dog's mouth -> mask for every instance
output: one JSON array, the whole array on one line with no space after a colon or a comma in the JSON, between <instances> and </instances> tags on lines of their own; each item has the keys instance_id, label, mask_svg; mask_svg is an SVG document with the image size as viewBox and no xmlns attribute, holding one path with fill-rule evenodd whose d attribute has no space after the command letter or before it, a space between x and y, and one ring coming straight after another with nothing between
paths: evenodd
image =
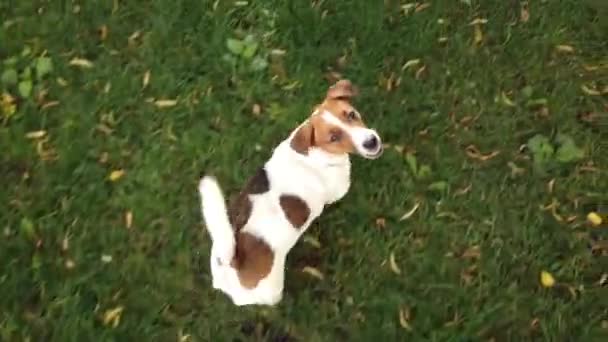
<instances>
[{"instance_id":1,"label":"dog's mouth","mask_svg":"<svg viewBox=\"0 0 608 342\"><path fill-rule=\"evenodd\" d=\"M359 154L364 158L366 159L373 160L378 159L383 153L384 149L382 145L381 144L377 151L373 152L369 152L365 151Z\"/></svg>"}]
</instances>

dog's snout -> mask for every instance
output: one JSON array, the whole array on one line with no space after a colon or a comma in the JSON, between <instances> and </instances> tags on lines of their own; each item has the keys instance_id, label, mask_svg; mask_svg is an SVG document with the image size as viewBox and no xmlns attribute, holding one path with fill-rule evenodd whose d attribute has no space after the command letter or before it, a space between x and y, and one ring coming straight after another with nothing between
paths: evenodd
<instances>
[{"instance_id":1,"label":"dog's snout","mask_svg":"<svg viewBox=\"0 0 608 342\"><path fill-rule=\"evenodd\" d=\"M369 150L376 150L378 146L378 141L379 143L377 136L373 135L371 137L366 140L363 144L364 147Z\"/></svg>"}]
</instances>

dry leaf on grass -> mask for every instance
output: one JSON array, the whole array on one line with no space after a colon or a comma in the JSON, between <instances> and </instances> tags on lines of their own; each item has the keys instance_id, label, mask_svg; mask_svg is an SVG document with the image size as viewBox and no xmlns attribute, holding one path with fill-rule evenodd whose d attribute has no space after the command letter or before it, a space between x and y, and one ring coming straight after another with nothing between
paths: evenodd
<instances>
[{"instance_id":1,"label":"dry leaf on grass","mask_svg":"<svg viewBox=\"0 0 608 342\"><path fill-rule=\"evenodd\" d=\"M323 274L316 268L309 266L305 266L302 270L302 272L306 273L320 280L323 280L324 278Z\"/></svg>"},{"instance_id":2,"label":"dry leaf on grass","mask_svg":"<svg viewBox=\"0 0 608 342\"><path fill-rule=\"evenodd\" d=\"M417 202L412 208L401 217L400 217L399 221L402 221L410 218L416 211L420 205L421 204Z\"/></svg>"},{"instance_id":3,"label":"dry leaf on grass","mask_svg":"<svg viewBox=\"0 0 608 342\"><path fill-rule=\"evenodd\" d=\"M127 229L129 229L132 227L133 217L132 210L131 212L130 210L125 213L125 224Z\"/></svg>"},{"instance_id":4,"label":"dry leaf on grass","mask_svg":"<svg viewBox=\"0 0 608 342\"><path fill-rule=\"evenodd\" d=\"M527 1L523 1L521 5L520 16L520 22L521 22L525 23L529 21L530 15Z\"/></svg>"},{"instance_id":5,"label":"dry leaf on grass","mask_svg":"<svg viewBox=\"0 0 608 342\"><path fill-rule=\"evenodd\" d=\"M37 130L39 131L34 131L26 133L25 137L29 139L40 139L46 136L46 131L44 130Z\"/></svg>"},{"instance_id":6,"label":"dry leaf on grass","mask_svg":"<svg viewBox=\"0 0 608 342\"><path fill-rule=\"evenodd\" d=\"M99 37L101 41L105 41L107 37L108 33L108 30L107 25L103 24L99 29Z\"/></svg>"},{"instance_id":7,"label":"dry leaf on grass","mask_svg":"<svg viewBox=\"0 0 608 342\"><path fill-rule=\"evenodd\" d=\"M462 258L467 259L479 259L481 256L481 251L479 246L477 245L473 246L472 246L466 249L461 256Z\"/></svg>"},{"instance_id":8,"label":"dry leaf on grass","mask_svg":"<svg viewBox=\"0 0 608 342\"><path fill-rule=\"evenodd\" d=\"M549 288L554 286L556 281L555 280L551 273L550 273L546 271L542 271L540 275L540 281L542 285L543 286Z\"/></svg>"},{"instance_id":9,"label":"dry leaf on grass","mask_svg":"<svg viewBox=\"0 0 608 342\"><path fill-rule=\"evenodd\" d=\"M569 45L561 44L562 45L557 45L555 48L557 51L567 53L574 53L575 51L574 47L573 47Z\"/></svg>"},{"instance_id":10,"label":"dry leaf on grass","mask_svg":"<svg viewBox=\"0 0 608 342\"><path fill-rule=\"evenodd\" d=\"M593 96L597 96L602 95L602 92L594 88L592 88L586 85L582 85L581 88L581 89L586 95Z\"/></svg>"},{"instance_id":11,"label":"dry leaf on grass","mask_svg":"<svg viewBox=\"0 0 608 342\"><path fill-rule=\"evenodd\" d=\"M147 70L144 74L142 81L142 88L146 88L148 85L150 81L151 75L151 71L149 70Z\"/></svg>"},{"instance_id":12,"label":"dry leaf on grass","mask_svg":"<svg viewBox=\"0 0 608 342\"><path fill-rule=\"evenodd\" d=\"M178 102L177 100L172 100L169 99L165 100L158 100L154 101L154 105L159 108L166 108L176 106Z\"/></svg>"},{"instance_id":13,"label":"dry leaf on grass","mask_svg":"<svg viewBox=\"0 0 608 342\"><path fill-rule=\"evenodd\" d=\"M386 219L382 217L379 217L375 219L375 224L378 229L384 229L386 226Z\"/></svg>"},{"instance_id":14,"label":"dry leaf on grass","mask_svg":"<svg viewBox=\"0 0 608 342\"><path fill-rule=\"evenodd\" d=\"M73 59L69 61L69 65L78 67L85 68L89 69L93 67L93 63L90 61L86 59L82 58L73 58Z\"/></svg>"},{"instance_id":15,"label":"dry leaf on grass","mask_svg":"<svg viewBox=\"0 0 608 342\"><path fill-rule=\"evenodd\" d=\"M125 172L124 170L115 170L110 173L108 178L109 178L110 181L114 182L118 180L124 176Z\"/></svg>"},{"instance_id":16,"label":"dry leaf on grass","mask_svg":"<svg viewBox=\"0 0 608 342\"><path fill-rule=\"evenodd\" d=\"M123 310L124 312L124 308L123 306L119 306L117 307L112 309L106 310L103 316L103 324L112 326L113 328L117 327L120 322L121 317Z\"/></svg>"},{"instance_id":17,"label":"dry leaf on grass","mask_svg":"<svg viewBox=\"0 0 608 342\"><path fill-rule=\"evenodd\" d=\"M495 157L500 154L500 151L495 150L487 154L482 154L477 147L473 145L470 145L466 147L465 151L467 155L471 158L483 161L486 161Z\"/></svg>"},{"instance_id":18,"label":"dry leaf on grass","mask_svg":"<svg viewBox=\"0 0 608 342\"><path fill-rule=\"evenodd\" d=\"M311 245L316 248L321 248L321 244L317 238L311 235L305 235L303 238L303 242L307 243Z\"/></svg>"},{"instance_id":19,"label":"dry leaf on grass","mask_svg":"<svg viewBox=\"0 0 608 342\"><path fill-rule=\"evenodd\" d=\"M75 263L72 259L68 259L65 261L65 265L66 269L70 270L74 268L75 267Z\"/></svg>"},{"instance_id":20,"label":"dry leaf on grass","mask_svg":"<svg viewBox=\"0 0 608 342\"><path fill-rule=\"evenodd\" d=\"M602 217L598 214L594 212L590 212L587 216L587 220L593 227L597 227L601 225L603 221Z\"/></svg>"},{"instance_id":21,"label":"dry leaf on grass","mask_svg":"<svg viewBox=\"0 0 608 342\"><path fill-rule=\"evenodd\" d=\"M394 252L391 252L389 258L389 264L392 271L396 274L401 274L401 270L398 266L396 262Z\"/></svg>"},{"instance_id":22,"label":"dry leaf on grass","mask_svg":"<svg viewBox=\"0 0 608 342\"><path fill-rule=\"evenodd\" d=\"M409 308L401 308L399 311L399 323L401 327L409 331L413 330L410 324L409 325L409 321L411 317L411 313Z\"/></svg>"},{"instance_id":23,"label":"dry leaf on grass","mask_svg":"<svg viewBox=\"0 0 608 342\"><path fill-rule=\"evenodd\" d=\"M409 60L401 67L401 71L403 71L409 68L417 65L420 64L420 59L411 59L413 60Z\"/></svg>"}]
</instances>

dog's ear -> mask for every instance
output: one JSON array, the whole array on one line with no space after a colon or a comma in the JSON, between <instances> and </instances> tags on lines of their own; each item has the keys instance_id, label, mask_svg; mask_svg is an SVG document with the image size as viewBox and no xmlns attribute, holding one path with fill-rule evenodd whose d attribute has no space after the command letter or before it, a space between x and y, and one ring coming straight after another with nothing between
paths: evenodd
<instances>
[{"instance_id":1,"label":"dog's ear","mask_svg":"<svg viewBox=\"0 0 608 342\"><path fill-rule=\"evenodd\" d=\"M358 90L350 81L346 79L342 79L337 82L329 88L327 92L326 99L345 99L347 100L353 97L358 95Z\"/></svg>"},{"instance_id":2,"label":"dog's ear","mask_svg":"<svg viewBox=\"0 0 608 342\"><path fill-rule=\"evenodd\" d=\"M299 128L294 135L291 141L290 145L292 149L299 153L304 155L308 154L309 148L315 145L315 141L314 136L315 135L314 128L311 119L307 119L309 120Z\"/></svg>"}]
</instances>

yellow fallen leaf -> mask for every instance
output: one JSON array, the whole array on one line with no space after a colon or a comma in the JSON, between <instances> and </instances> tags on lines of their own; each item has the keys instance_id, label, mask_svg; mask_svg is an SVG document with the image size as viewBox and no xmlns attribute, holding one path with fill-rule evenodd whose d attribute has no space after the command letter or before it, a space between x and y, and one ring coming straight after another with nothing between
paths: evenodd
<instances>
[{"instance_id":1,"label":"yellow fallen leaf","mask_svg":"<svg viewBox=\"0 0 608 342\"><path fill-rule=\"evenodd\" d=\"M144 74L142 81L142 87L145 88L146 88L150 81L151 74L150 70L147 70Z\"/></svg>"},{"instance_id":2,"label":"yellow fallen leaf","mask_svg":"<svg viewBox=\"0 0 608 342\"><path fill-rule=\"evenodd\" d=\"M524 23L528 22L530 17L529 9L528 6L527 2L523 2L522 5L520 12L520 21Z\"/></svg>"},{"instance_id":3,"label":"yellow fallen leaf","mask_svg":"<svg viewBox=\"0 0 608 342\"><path fill-rule=\"evenodd\" d=\"M26 138L31 139L40 139L47 135L45 130L37 130L39 131L34 131L26 133Z\"/></svg>"},{"instance_id":4,"label":"yellow fallen leaf","mask_svg":"<svg viewBox=\"0 0 608 342\"><path fill-rule=\"evenodd\" d=\"M473 20L468 24L471 25L478 25L485 24L489 21L487 19L483 18L477 18Z\"/></svg>"},{"instance_id":5,"label":"yellow fallen leaf","mask_svg":"<svg viewBox=\"0 0 608 342\"><path fill-rule=\"evenodd\" d=\"M480 25L475 25L474 28L474 43L477 45L481 44L483 41L483 33Z\"/></svg>"},{"instance_id":6,"label":"yellow fallen leaf","mask_svg":"<svg viewBox=\"0 0 608 342\"><path fill-rule=\"evenodd\" d=\"M118 180L123 177L125 173L124 170L115 170L111 172L109 176L109 180L114 182Z\"/></svg>"},{"instance_id":7,"label":"yellow fallen leaf","mask_svg":"<svg viewBox=\"0 0 608 342\"><path fill-rule=\"evenodd\" d=\"M305 266L302 270L302 272L306 273L314 277L320 279L318 280L323 280L324 278L323 274L317 269L313 267L307 266Z\"/></svg>"},{"instance_id":8,"label":"yellow fallen leaf","mask_svg":"<svg viewBox=\"0 0 608 342\"><path fill-rule=\"evenodd\" d=\"M127 229L129 229L132 227L133 217L132 210L131 212L130 210L125 213L125 224Z\"/></svg>"},{"instance_id":9,"label":"yellow fallen leaf","mask_svg":"<svg viewBox=\"0 0 608 342\"><path fill-rule=\"evenodd\" d=\"M105 41L108 35L108 29L107 25L103 24L105 25L100 26L99 31L99 37L101 41Z\"/></svg>"},{"instance_id":10,"label":"yellow fallen leaf","mask_svg":"<svg viewBox=\"0 0 608 342\"><path fill-rule=\"evenodd\" d=\"M177 105L177 100L158 100L154 101L155 106L156 106L159 108L163 108L172 107L176 105Z\"/></svg>"},{"instance_id":11,"label":"yellow fallen leaf","mask_svg":"<svg viewBox=\"0 0 608 342\"><path fill-rule=\"evenodd\" d=\"M568 45L565 45L561 44L563 45L558 45L555 47L557 51L562 52L568 53L572 53L576 51L575 50L572 46Z\"/></svg>"},{"instance_id":12,"label":"yellow fallen leaf","mask_svg":"<svg viewBox=\"0 0 608 342\"><path fill-rule=\"evenodd\" d=\"M320 248L321 246L321 245L317 238L313 236L309 235L305 235L303 239L303 242L307 243L315 247L316 248Z\"/></svg>"},{"instance_id":13,"label":"yellow fallen leaf","mask_svg":"<svg viewBox=\"0 0 608 342\"><path fill-rule=\"evenodd\" d=\"M82 58L72 58L74 59L70 60L69 65L75 66L83 68L91 68L93 67L93 63L90 61L86 59Z\"/></svg>"},{"instance_id":14,"label":"yellow fallen leaf","mask_svg":"<svg viewBox=\"0 0 608 342\"><path fill-rule=\"evenodd\" d=\"M411 59L413 60L409 60L402 66L401 70L403 71L409 68L410 67L417 65L420 63L420 59Z\"/></svg>"},{"instance_id":15,"label":"yellow fallen leaf","mask_svg":"<svg viewBox=\"0 0 608 342\"><path fill-rule=\"evenodd\" d=\"M546 271L542 271L540 277L541 284L545 287L553 287L555 284L555 280L553 276L548 272Z\"/></svg>"},{"instance_id":16,"label":"yellow fallen leaf","mask_svg":"<svg viewBox=\"0 0 608 342\"><path fill-rule=\"evenodd\" d=\"M601 91L589 87L585 85L583 85L582 84L581 89L585 94L592 96L597 96L601 95Z\"/></svg>"},{"instance_id":17,"label":"yellow fallen leaf","mask_svg":"<svg viewBox=\"0 0 608 342\"><path fill-rule=\"evenodd\" d=\"M124 309L123 305L112 309L106 310L103 316L103 321L104 325L110 325L110 323L113 328L117 327L120 322L121 316Z\"/></svg>"},{"instance_id":18,"label":"yellow fallen leaf","mask_svg":"<svg viewBox=\"0 0 608 342\"><path fill-rule=\"evenodd\" d=\"M399 220L400 221L402 221L408 219L415 213L418 208L420 204L421 203L416 203L413 207L412 209L411 209L402 216Z\"/></svg>"},{"instance_id":19,"label":"yellow fallen leaf","mask_svg":"<svg viewBox=\"0 0 608 342\"><path fill-rule=\"evenodd\" d=\"M399 322L401 327L409 331L412 331L412 328L408 321L409 321L409 315L410 317L409 310L407 309L400 309L399 312Z\"/></svg>"},{"instance_id":20,"label":"yellow fallen leaf","mask_svg":"<svg viewBox=\"0 0 608 342\"><path fill-rule=\"evenodd\" d=\"M510 107L516 107L516 105L507 95L504 91L502 92L501 93L501 99L504 104Z\"/></svg>"},{"instance_id":21,"label":"yellow fallen leaf","mask_svg":"<svg viewBox=\"0 0 608 342\"><path fill-rule=\"evenodd\" d=\"M75 267L75 263L72 259L68 259L65 261L65 265L66 269L70 270L74 268Z\"/></svg>"},{"instance_id":22,"label":"yellow fallen leaf","mask_svg":"<svg viewBox=\"0 0 608 342\"><path fill-rule=\"evenodd\" d=\"M587 220L595 227L599 226L601 225L603 220L601 216L598 214L594 212L590 212L587 216Z\"/></svg>"},{"instance_id":23,"label":"yellow fallen leaf","mask_svg":"<svg viewBox=\"0 0 608 342\"><path fill-rule=\"evenodd\" d=\"M397 264L395 260L395 257L393 252L391 252L389 257L389 261L390 267L393 272L397 274L401 274L401 271Z\"/></svg>"}]
</instances>

